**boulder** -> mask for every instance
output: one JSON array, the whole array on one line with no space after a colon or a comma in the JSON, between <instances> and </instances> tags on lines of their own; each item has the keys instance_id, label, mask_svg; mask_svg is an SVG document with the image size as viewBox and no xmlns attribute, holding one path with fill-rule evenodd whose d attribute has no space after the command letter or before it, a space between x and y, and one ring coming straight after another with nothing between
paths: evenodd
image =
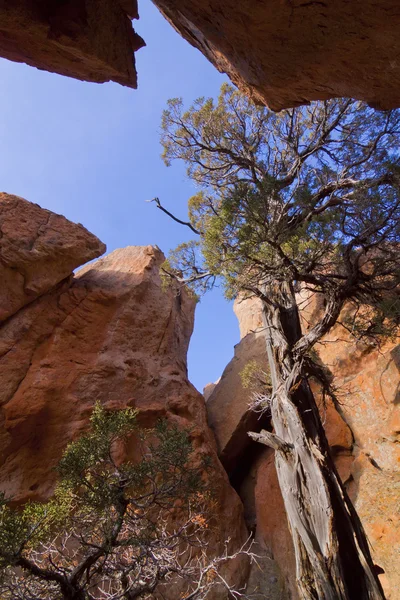
<instances>
[{"instance_id":1,"label":"boulder","mask_svg":"<svg viewBox=\"0 0 400 600\"><path fill-rule=\"evenodd\" d=\"M245 297L237 299L234 303L233 310L238 320L240 333L240 339L245 338L248 334L257 332L262 330L262 325L261 302L257 297L253 296L251 297Z\"/></svg>"},{"instance_id":2,"label":"boulder","mask_svg":"<svg viewBox=\"0 0 400 600\"><path fill-rule=\"evenodd\" d=\"M197 48L222 72L226 72L233 82L257 101L275 110L306 104L310 101L344 96L364 100L381 110L400 106L400 43L398 33L399 10L397 0L337 0L333 2L296 0L242 0L154 0L162 14L187 41ZM58 2L47 0L9 0L0 6L0 56L53 72L87 81L98 82L114 81L129 87L137 88L134 54L145 43L132 27L130 19L138 17L137 0L65 0Z\"/></svg>"},{"instance_id":3,"label":"boulder","mask_svg":"<svg viewBox=\"0 0 400 600\"><path fill-rule=\"evenodd\" d=\"M18 62L23 62L35 67L86 81L99 82L113 81L132 88L137 88L137 75L135 67L134 53L145 44L141 37L132 28L130 19L138 17L137 0L63 0L62 2L50 0L9 0L0 4L0 56Z\"/></svg>"},{"instance_id":4,"label":"boulder","mask_svg":"<svg viewBox=\"0 0 400 600\"><path fill-rule=\"evenodd\" d=\"M274 110L297 106L312 101L344 96L364 100L381 110L400 106L400 41L398 33L399 7L397 0L336 0L332 1L278 0L241 0L153 0L159 9L184 38L201 51L220 71L228 74L232 81L259 102L266 104Z\"/></svg>"},{"instance_id":5,"label":"boulder","mask_svg":"<svg viewBox=\"0 0 400 600\"><path fill-rule=\"evenodd\" d=\"M0 323L22 307L49 290L65 278L69 277L74 269L104 253L106 248L104 244L81 225L72 223L62 216L46 210L19 197L0 192L0 278L1 282L0 295Z\"/></svg>"}]
</instances>

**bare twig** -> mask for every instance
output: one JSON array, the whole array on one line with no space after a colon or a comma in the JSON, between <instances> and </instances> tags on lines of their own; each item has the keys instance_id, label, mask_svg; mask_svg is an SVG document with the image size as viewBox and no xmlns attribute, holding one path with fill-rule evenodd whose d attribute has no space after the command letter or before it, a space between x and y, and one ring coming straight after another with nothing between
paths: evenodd
<instances>
[{"instance_id":1,"label":"bare twig","mask_svg":"<svg viewBox=\"0 0 400 600\"><path fill-rule=\"evenodd\" d=\"M151 200L146 201L149 202L156 202L157 207L175 221L181 224L190 228L196 235L200 235L200 231L195 228L189 221L184 221L180 219L175 216L169 211L164 207L162 205L158 197L156 197Z\"/></svg>"}]
</instances>

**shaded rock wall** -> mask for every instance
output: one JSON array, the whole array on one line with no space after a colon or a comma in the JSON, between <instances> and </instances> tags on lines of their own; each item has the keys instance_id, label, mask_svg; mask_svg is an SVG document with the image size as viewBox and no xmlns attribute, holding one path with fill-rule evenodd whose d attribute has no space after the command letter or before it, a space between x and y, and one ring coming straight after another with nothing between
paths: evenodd
<instances>
[{"instance_id":1,"label":"shaded rock wall","mask_svg":"<svg viewBox=\"0 0 400 600\"><path fill-rule=\"evenodd\" d=\"M183 37L202 52L219 70L228 74L232 81L260 103L266 104L274 110L296 106L313 100L344 96L363 100L378 108L386 109L400 106L400 43L398 33L400 9L397 0L337 0L333 1L277 0L242 0L153 0L161 12ZM133 88L137 87L134 53L145 43L132 28L130 19L138 17L137 0L3 0L0 4L0 56L50 71L88 81L98 82L113 81Z\"/></svg>"},{"instance_id":2,"label":"shaded rock wall","mask_svg":"<svg viewBox=\"0 0 400 600\"><path fill-rule=\"evenodd\" d=\"M221 380L212 391L207 400L208 422L215 435L221 461L232 478L236 469L241 470L243 453L251 443L247 434L248 430L261 430L263 421L249 407L249 392L243 388L241 380L240 373L250 360L266 361L265 343L262 334L249 334L235 347L234 357L224 370Z\"/></svg>"},{"instance_id":3,"label":"shaded rock wall","mask_svg":"<svg viewBox=\"0 0 400 600\"><path fill-rule=\"evenodd\" d=\"M137 88L137 75L135 67L134 53L145 44L132 28L130 19L138 17L137 0L65 0L61 1L47 0L7 0L0 2L0 56L18 62L23 62L41 69L87 81L98 82L114 81L129 87Z\"/></svg>"},{"instance_id":4,"label":"shaded rock wall","mask_svg":"<svg viewBox=\"0 0 400 600\"><path fill-rule=\"evenodd\" d=\"M53 470L67 444L87 428L89 416L96 401L114 409L132 406L139 410L139 424L151 427L160 416L189 429L196 455L209 457L209 467L204 476L212 482L214 492L210 552L217 554L223 552L225 540L231 539L230 549L238 548L247 538L242 505L217 457L214 439L207 425L204 399L187 380L186 353L193 326L195 301L174 288L163 291L158 268L164 258L160 250L152 246L120 249L84 267L74 276L69 272L67 278L64 269L71 239L76 236L78 247L83 228L19 199L21 221L28 224L31 216L34 230L41 217L60 225L56 238L58 248L62 247L62 232L66 230L65 247L59 255L59 270L65 277L62 281L50 277L40 288L40 296L21 308L16 304L14 313L0 325L0 489L17 502L47 498L52 492L55 474ZM242 584L247 573L247 561L241 559L226 567L225 575L233 582ZM51 255L54 239L50 232L41 239L44 260ZM34 268L33 250L21 253L21 266L14 255L16 269L28 264ZM221 591L211 596L212 600L225 599L226 593ZM176 596L170 591L166 597L175 600ZM71 265L75 255L71 249ZM88 257L82 251L81 260Z\"/></svg>"},{"instance_id":5,"label":"shaded rock wall","mask_svg":"<svg viewBox=\"0 0 400 600\"><path fill-rule=\"evenodd\" d=\"M374 347L356 345L342 327L338 326L316 347L320 357L334 376L334 384L338 389L340 407L320 405L320 411L339 474L346 485L363 523L372 546L374 560L386 572L380 576L389 600L400 600L400 580L398 567L400 555L400 521L398 509L400 498L400 449L399 445L400 425L399 391L400 387L400 347L390 341L380 351ZM266 364L266 355L261 330L260 307L257 300L250 299L234 305L239 320L242 340L235 348L235 355L209 397L207 403L210 425L214 431L222 460L244 504L246 520L255 533L264 561L263 574L254 569L249 580L254 589L262 585L267 596L274 600L297 599L294 556L283 503L276 475L273 451L247 441L243 429L243 422L249 419L248 407L250 391L243 388L239 374L246 362L256 359L261 364ZM309 299L300 297L304 327L315 318L316 304ZM254 421L252 430L260 430L264 423Z\"/></svg>"},{"instance_id":6,"label":"shaded rock wall","mask_svg":"<svg viewBox=\"0 0 400 600\"><path fill-rule=\"evenodd\" d=\"M316 1L294 0L241 0L153 0L159 9L185 39L200 50L219 70L227 73L234 83L243 89L257 101L265 103L274 110L296 106L311 100L324 99L337 96L346 96L364 100L382 109L400 106L400 40L398 34L400 7L396 0L352 0Z\"/></svg>"}]
</instances>

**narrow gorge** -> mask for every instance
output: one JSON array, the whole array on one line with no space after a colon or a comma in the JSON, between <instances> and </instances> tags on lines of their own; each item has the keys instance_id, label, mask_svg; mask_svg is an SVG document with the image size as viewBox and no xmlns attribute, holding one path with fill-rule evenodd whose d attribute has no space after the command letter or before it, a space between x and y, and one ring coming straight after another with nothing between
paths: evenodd
<instances>
[{"instance_id":1,"label":"narrow gorge","mask_svg":"<svg viewBox=\"0 0 400 600\"><path fill-rule=\"evenodd\" d=\"M273 451L250 441L246 431L268 426L268 415L261 416L248 410L251 392L242 385L240 373L250 361L266 364L258 303L250 299L236 302L235 310L239 320L242 339L218 383L205 388L206 402L187 379L186 353L193 327L195 302L183 289L163 289L158 269L164 258L158 247L126 247L100 258L106 247L83 227L13 195L1 194L0 207L1 228L0 251L3 314L0 328L1 424L1 489L17 503L47 499L52 493L55 476L54 468L68 443L87 429L89 416L96 400L109 409L138 408L140 427L152 426L160 416L189 430L195 451L210 458L205 476L212 480L216 496L213 503L213 537L208 550L213 556L221 552L227 539L233 549L240 547L251 533L257 542L258 564L250 569L246 557L226 566L226 574L238 587L247 584L248 593L262 589L264 598L287 600L296 598L294 555L274 466ZM336 464L366 528L388 599L397 600L400 583L397 566L400 549L400 524L398 509L400 489L399 466L399 346L389 343L381 350L366 346L355 346L339 325L318 348L319 357L330 370L342 400L340 406L321 405L321 411ZM305 328L318 308L313 301L300 297ZM79 269L74 275L73 270L92 259L98 259Z\"/></svg>"},{"instance_id":2,"label":"narrow gorge","mask_svg":"<svg viewBox=\"0 0 400 600\"><path fill-rule=\"evenodd\" d=\"M0 2L0 58L5 60L6 89L11 85L11 108L4 104L4 123L13 115L15 127L3 145L18 167L8 191L0 195L0 496L4 510L45 503L55 494L58 464L67 447L90 430L91 416L97 403L108 411L134 410L141 433L163 421L188 433L193 464L200 467L205 489L207 543L192 554L210 560L234 554L206 575L211 582L219 576L225 585L211 587L199 600L296 600L337 600L336 592L299 592L301 551L296 556L276 469L274 450L251 439L248 432L274 431L265 390L284 387L265 384L269 377L265 330L260 299L268 301L265 265L273 265L277 287L287 269L299 333L309 332L330 307L315 281L308 286L293 266L303 252L306 277L323 279L333 253L353 237L331 282L345 280L343 264L365 284L376 275L376 305L348 291L327 334L301 356L298 382L287 386L288 397L309 380L318 405L312 408L324 442L332 473L337 470L365 530L374 563L368 557L369 578L383 588L375 597L365 583L366 597L400 600L400 404L399 269L394 257L399 248L400 98L400 4L394 0L257 0L154 0L150 6L136 0L13 0ZM199 282L207 292L220 280L233 303L241 335L223 372L200 393L189 380L187 358L198 299L190 285ZM176 245L176 236L157 238L173 221L156 222L161 212L144 217L138 204L153 195L159 209L207 244L178 243L184 258L160 273L166 257L157 245L129 245L106 254L106 245L85 227L30 201L29 197L84 222L97 210L103 238L113 247L133 243ZM191 97L167 99L172 81L174 96L183 93L189 60L179 81L166 48L171 41L157 21L138 21L140 11L161 23L219 77L225 75L219 101L197 63L193 68L190 92L203 94L189 109L182 108ZM357 298L355 314L383 309L381 346L368 333L358 340L346 325L351 298ZM164 180L147 158L154 149L154 113L160 118L163 103L161 138L165 165L183 159L189 176L182 187L182 172ZM13 79L12 62L75 79L60 103L46 78L30 81L21 70L22 89ZM157 600L196 600L199 596L188 591L195 578L179 588L167 574L160 587L145 596ZM311 545L329 577L335 553L350 556L358 536L341 537L332 554L324 554L311 528ZM351 569L337 571L346 599L356 600L348 581L365 581ZM354 121L346 121L348 107L329 125L329 105L354 100ZM303 369L308 359L322 371L335 394L325 395L318 380ZM129 462L136 452L134 435L115 449L118 463ZM263 410L255 410L256 387L249 374L255 370L265 377ZM156 76L137 67L136 54L149 43L146 65L161 61ZM298 498L300 521L305 513L301 483L293 478L284 495ZM320 100L327 113L320 123L313 113L307 122L301 114ZM30 138L30 126L41 108L46 124ZM50 107L33 96L37 84L52 101ZM9 590L6 600L40 600L27 592L17 597ZM324 503L313 502L321 508L315 521L329 523ZM226 213L228 237L218 237L223 229L217 218ZM198 191L189 201L189 222L179 201ZM276 436L283 449L296 448L300 435L290 444ZM254 110L266 110L254 133ZM67 192L52 205L53 188ZM286 222L279 217L279 196L288 187L281 206ZM151 235L136 241L137 225ZM109 594L109 600L143 597ZM309 159L310 170L302 180L301 169ZM255 263L243 266L253 251L257 254ZM98 597L94 595L64 596L76 600ZM113 202L125 207L112 217ZM138 103L142 75L147 86ZM244 211L237 199L245 198L250 211ZM21 567L13 559L2 570ZM192 560L177 546L181 561ZM10 164L4 160L5 188ZM290 430L285 416L281 430ZM174 57L185 54L177 45ZM274 125L275 135L263 137ZM375 218L376 231L368 233ZM232 113L224 111L231 100Z\"/></svg>"}]
</instances>

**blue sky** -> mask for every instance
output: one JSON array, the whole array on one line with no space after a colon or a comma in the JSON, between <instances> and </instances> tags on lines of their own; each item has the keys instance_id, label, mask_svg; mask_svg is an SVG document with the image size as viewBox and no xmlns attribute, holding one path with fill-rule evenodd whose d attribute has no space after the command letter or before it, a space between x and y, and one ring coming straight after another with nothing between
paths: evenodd
<instances>
[{"instance_id":1,"label":"blue sky","mask_svg":"<svg viewBox=\"0 0 400 600\"><path fill-rule=\"evenodd\" d=\"M186 177L183 165L165 166L160 158L159 134L161 114L169 97L183 97L188 104L200 96L215 96L225 79L205 58L178 35L149 0L141 0L140 5L140 20L134 22L134 27L148 45L136 54L139 77L139 90L132 90L113 83L101 84L85 83L0 59L0 136L1 141L0 190L18 195L82 224L107 244L108 251L129 245L157 244L165 253L188 237L188 232L145 201L157 195L171 210L184 217L187 213L186 202L195 190ZM200 391L205 384L218 378L233 354L233 345L239 341L238 325L230 305L224 300L220 291L216 290L203 299L197 307L195 329L189 352L189 377Z\"/></svg>"}]
</instances>

